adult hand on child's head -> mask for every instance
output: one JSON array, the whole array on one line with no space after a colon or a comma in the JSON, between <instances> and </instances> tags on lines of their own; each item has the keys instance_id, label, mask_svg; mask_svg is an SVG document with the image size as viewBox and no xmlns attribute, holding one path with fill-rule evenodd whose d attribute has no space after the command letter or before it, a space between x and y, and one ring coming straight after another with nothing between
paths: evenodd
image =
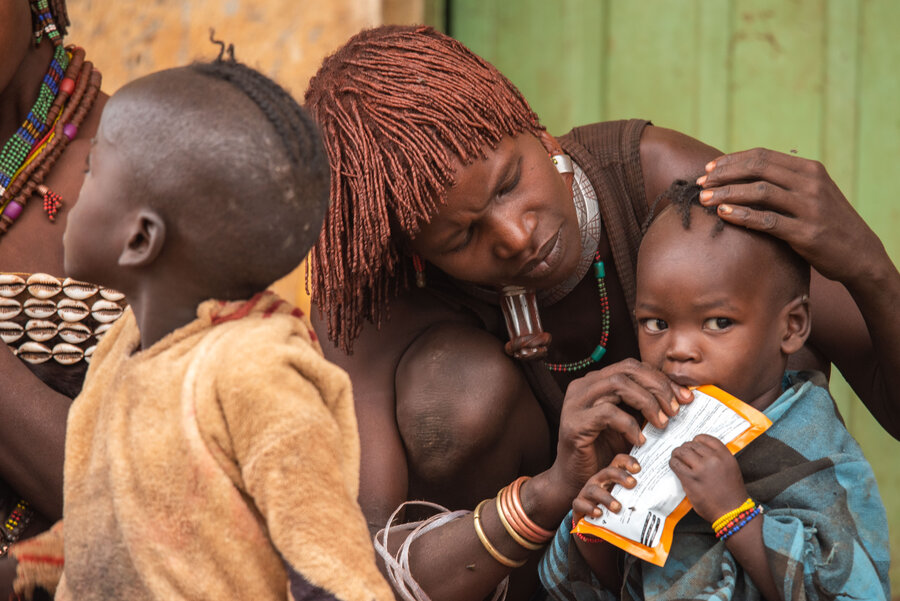
<instances>
[{"instance_id":1,"label":"adult hand on child's head","mask_svg":"<svg viewBox=\"0 0 900 601\"><path fill-rule=\"evenodd\" d=\"M722 156L706 165L706 174L697 180L704 188L700 196L701 203L708 206L719 205L718 216L731 223L768 233L786 241L806 260L826 277L844 282L865 276L860 267L870 258L886 254L880 240L857 213L819 162L765 149L759 148ZM859 260L847 261L850 256Z\"/></svg>"},{"instance_id":2,"label":"adult hand on child's head","mask_svg":"<svg viewBox=\"0 0 900 601\"><path fill-rule=\"evenodd\" d=\"M609 492L616 483L630 489L638 484L632 475L640 472L640 466L634 458L627 454L622 453L617 455L609 465L589 479L573 502L573 516L576 522L585 516L600 517L603 510L597 506L601 504L617 514L621 509L621 505Z\"/></svg>"},{"instance_id":3,"label":"adult hand on child's head","mask_svg":"<svg viewBox=\"0 0 900 601\"><path fill-rule=\"evenodd\" d=\"M633 445L641 445L644 441L640 425L634 414L638 413L655 426L662 428L677 412L680 405L690 402L693 397L689 390L672 382L659 370L633 359L628 359L591 372L571 382L568 386L561 414L557 457L549 471L560 494L568 494L569 501L575 497L586 481L608 464L616 454L625 452Z\"/></svg>"},{"instance_id":4,"label":"adult hand on child's head","mask_svg":"<svg viewBox=\"0 0 900 601\"><path fill-rule=\"evenodd\" d=\"M701 434L673 450L669 465L678 477L695 512L708 522L712 523L723 515L739 506L749 497L736 459L719 439L705 434Z\"/></svg>"}]
</instances>

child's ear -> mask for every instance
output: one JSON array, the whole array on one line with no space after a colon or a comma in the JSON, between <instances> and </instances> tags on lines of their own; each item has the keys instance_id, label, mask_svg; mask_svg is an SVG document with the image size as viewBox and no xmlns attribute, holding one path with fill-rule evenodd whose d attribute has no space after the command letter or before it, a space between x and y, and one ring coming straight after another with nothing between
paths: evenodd
<instances>
[{"instance_id":1,"label":"child's ear","mask_svg":"<svg viewBox=\"0 0 900 601\"><path fill-rule=\"evenodd\" d=\"M809 308L809 298L807 294L795 298L786 305L782 311L784 322L786 326L781 344L781 350L787 356L800 350L804 345L810 333L811 325L811 320Z\"/></svg>"},{"instance_id":2,"label":"child's ear","mask_svg":"<svg viewBox=\"0 0 900 601\"><path fill-rule=\"evenodd\" d=\"M166 223L158 213L150 209L142 208L137 213L128 236L126 245L122 250L118 262L121 267L144 267L153 263L160 253L164 245L166 236Z\"/></svg>"}]
</instances>

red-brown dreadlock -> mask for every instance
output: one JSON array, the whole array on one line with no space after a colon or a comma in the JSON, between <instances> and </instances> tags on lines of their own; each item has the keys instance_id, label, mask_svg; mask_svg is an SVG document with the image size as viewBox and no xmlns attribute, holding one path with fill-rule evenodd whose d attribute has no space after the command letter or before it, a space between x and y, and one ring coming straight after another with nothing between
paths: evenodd
<instances>
[{"instance_id":1,"label":"red-brown dreadlock","mask_svg":"<svg viewBox=\"0 0 900 601\"><path fill-rule=\"evenodd\" d=\"M457 157L464 165L482 157L505 136L544 129L519 91L498 70L453 39L425 26L386 26L360 32L325 61L306 92L306 104L321 127L331 166L331 202L322 232L311 254L309 277L312 301L328 316L328 336L348 353L365 319L379 327L386 317L388 300L410 285L411 266L401 260L400 239L413 237L434 215L455 180L450 158Z\"/></svg>"}]
</instances>

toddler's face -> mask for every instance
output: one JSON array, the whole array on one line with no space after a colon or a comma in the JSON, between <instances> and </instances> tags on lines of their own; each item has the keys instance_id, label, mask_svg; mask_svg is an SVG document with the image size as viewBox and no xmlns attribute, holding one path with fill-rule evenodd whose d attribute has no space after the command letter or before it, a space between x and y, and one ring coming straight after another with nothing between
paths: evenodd
<instances>
[{"instance_id":1,"label":"toddler's face","mask_svg":"<svg viewBox=\"0 0 900 601\"><path fill-rule=\"evenodd\" d=\"M762 245L741 232L728 228L712 238L710 218L694 210L692 228L686 231L674 211L665 211L650 228L640 250L637 277L636 317L639 325L638 338L642 361L658 368L679 384L687 386L714 384L749 404L780 385L786 359L780 349L784 331L779 315L785 303L778 302L772 279L766 277L767 262L773 258Z\"/></svg>"}]
</instances>

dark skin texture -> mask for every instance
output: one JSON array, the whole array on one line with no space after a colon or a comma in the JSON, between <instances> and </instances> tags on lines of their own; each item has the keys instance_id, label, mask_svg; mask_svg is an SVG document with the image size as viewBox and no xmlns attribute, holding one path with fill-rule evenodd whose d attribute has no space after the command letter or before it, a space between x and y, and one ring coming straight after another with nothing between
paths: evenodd
<instances>
[{"instance_id":1,"label":"dark skin texture","mask_svg":"<svg viewBox=\"0 0 900 601\"><path fill-rule=\"evenodd\" d=\"M15 357L5 345L0 345L0 368L5 382L0 389L0 477L31 503L39 514L28 534L37 533L62 515L62 471L65 423L70 399L52 390ZM63 276L62 237L69 212L76 202L91 138L96 129L106 96L101 94L73 140L51 170L45 184L63 197L64 206L52 224L41 209L39 200L32 199L21 216L0 241L0 270L7 272L43 272ZM25 118L35 99L52 57L54 47L47 39L35 48L31 42L31 19L27 2L19 0L1 0L0 8L0 45L4 63L0 70L0 140L8 139Z\"/></svg>"},{"instance_id":2,"label":"dark skin texture","mask_svg":"<svg viewBox=\"0 0 900 601\"><path fill-rule=\"evenodd\" d=\"M730 227L713 237L709 234L716 219L694 208L690 230L683 229L680 215L670 208L664 211L647 231L638 259L636 313L639 324L638 337L642 360L684 385L714 384L762 411L781 395L781 378L789 356L801 349L810 332L810 317L805 289L771 242ZM719 439L702 434L674 450L669 461L696 513L710 523L742 504L749 496L735 458ZM610 465L590 479L572 505L576 520L585 515L600 516L600 504L617 513L622 507L608 492L615 483L633 489L641 467L633 457L619 454ZM773 601L780 598L765 559L761 528L765 516L758 516L726 541L726 545L766 598ZM619 552L607 543L589 543L577 538L577 547L608 589L620 590L620 575L611 569ZM760 278L760 266L768 267Z\"/></svg>"},{"instance_id":3,"label":"dark skin texture","mask_svg":"<svg viewBox=\"0 0 900 601\"><path fill-rule=\"evenodd\" d=\"M50 387L13 355L5 344L0 344L0 369L5 383L0 389L0 479L30 503L36 514L23 536L28 537L41 532L62 516L62 479L66 418L71 400ZM41 209L39 201L32 199L21 216L0 241L0 271L29 273L42 272L60 276L64 274L62 238L69 212L76 203L91 139L98 126L100 114L108 96L101 93L79 130L51 170L44 183L63 197L63 207L52 224ZM0 0L0 125L0 140L7 140L21 124L31 107L53 56L53 44L46 39L36 47L32 44L31 18L28 3L21 0ZM10 592L16 564L11 558L0 561L0 594ZM55 367L41 373L47 381L75 368Z\"/></svg>"},{"instance_id":4,"label":"dark skin texture","mask_svg":"<svg viewBox=\"0 0 900 601\"><path fill-rule=\"evenodd\" d=\"M391 302L391 320L379 330L366 326L349 356L325 342L326 356L347 370L353 379L362 446L360 503L373 531L383 527L392 511L406 499L423 498L454 508L473 508L520 474L535 475L520 491L527 513L542 527L555 529L586 481L639 437L638 418L662 424L673 412L678 388L655 368L638 362L637 344L609 249L602 247L610 296L611 320L610 343L604 362L580 380L563 373L556 378L566 394L556 451L550 447L548 428L521 372L503 351L503 342L481 333L468 315L436 302L433 296L414 288ZM900 430L887 409L900 403L884 376L900 368L900 324L891 308L900 298L900 276L875 237L816 163L765 151L766 162L748 161L746 154L726 155L680 133L650 126L642 134L640 153L648 205L676 179L691 179L716 160L704 184L718 202L764 204L796 221L807 245L797 250L823 273L842 276L853 293L813 271L810 306L817 320L806 347L792 355L789 367L826 370L834 360L870 408L884 407L882 424L897 436ZM551 253L551 269L522 274L560 224L555 207L544 217L541 203L568 203L567 182L547 165L538 164L532 141L518 145L504 141L486 160L457 168L457 180L445 202L451 216L444 220L444 209L408 244L428 262L458 278L496 284L515 283L550 285L565 278L572 257L566 252ZM411 566L417 580L434 601L485 597L511 571L490 558L477 539L470 519L460 519L422 537L412 547ZM553 336L548 361L570 361L592 349L602 333L594 279L589 275L566 297L541 313L544 329ZM492 503L483 509L483 525L489 539L506 556L516 560L532 555L506 536ZM512 574L510 599L525 599L534 589L536 577L531 563ZM834 237L822 238L811 233L846 228L845 237L856 242L853 253L832 253ZM789 175L791 190L759 200L760 190L783 190L787 161L798 168ZM528 195L535 189L551 190L543 202ZM504 165L520 165L517 187L505 192L517 171ZM324 338L325 325L314 312L313 323ZM463 233L430 232L453 226ZM554 150L554 142L542 139L545 152ZM501 415L519 425L507 430ZM416 427L424 422L441 425L423 430ZM878 325L870 339L866 324ZM852 270L865 266L862 280ZM742 209L733 211L732 222L739 219Z\"/></svg>"},{"instance_id":5,"label":"dark skin texture","mask_svg":"<svg viewBox=\"0 0 900 601\"><path fill-rule=\"evenodd\" d=\"M900 370L900 342L895 308L900 300L900 275L880 241L862 220L828 175L821 163L764 149L755 149L719 158L706 166L706 175L697 181L708 189L701 194L701 203L719 206L718 215L731 223L770 233L786 241L814 267L811 285L811 311L817 318L807 346L821 357L831 358L871 413L893 438L900 439L900 391L890 384L890 375ZM751 204L762 209L748 209L744 204Z\"/></svg>"}]
</instances>

